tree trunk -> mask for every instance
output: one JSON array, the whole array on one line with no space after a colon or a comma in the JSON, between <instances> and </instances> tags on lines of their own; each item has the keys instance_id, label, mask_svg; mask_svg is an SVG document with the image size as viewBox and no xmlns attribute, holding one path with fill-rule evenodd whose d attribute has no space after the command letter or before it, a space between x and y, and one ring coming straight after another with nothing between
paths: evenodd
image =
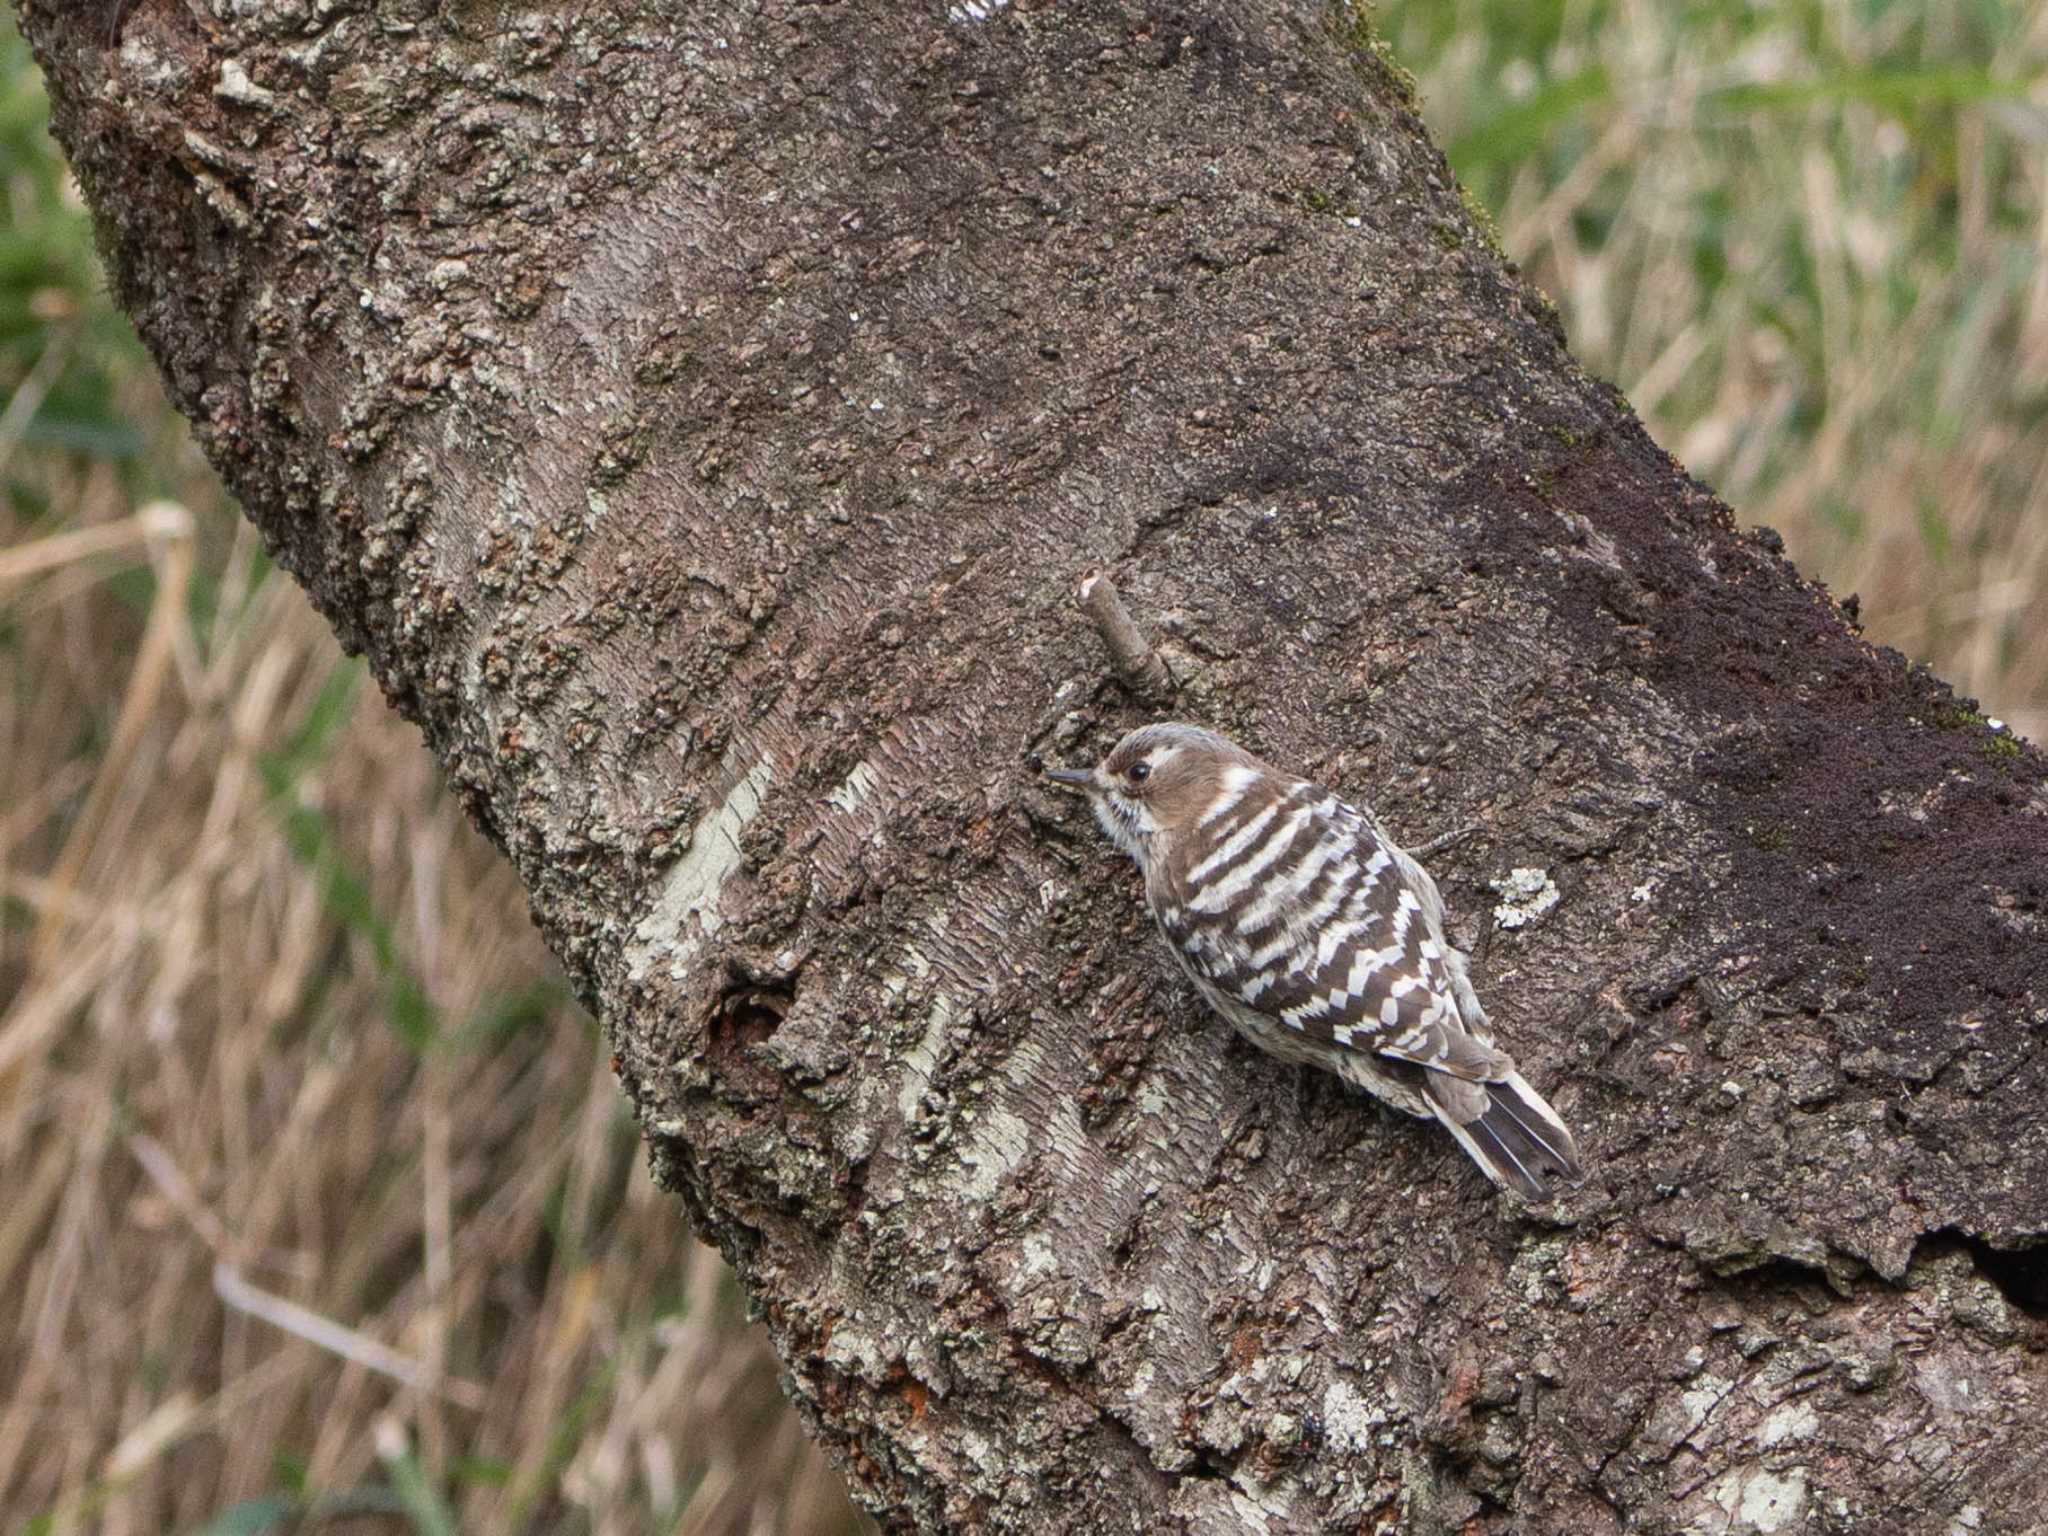
<instances>
[{"instance_id":1,"label":"tree trunk","mask_svg":"<svg viewBox=\"0 0 2048 1536\"><path fill-rule=\"evenodd\" d=\"M2039 1518L2048 1307L2047 1064L2048 797L2042 761L1854 625L1648 439L1622 399L1572 364L1550 308L1506 267L1357 14L1341 3L500 5L483 0L26 0L24 16L122 297L219 467L290 569L436 749L472 814L517 863L549 940L607 1027L659 1169L752 1288L810 1423L892 1528L938 1531L2020 1530ZM1476 827L1433 861L1502 1036L1580 1135L1591 1182L1542 1214L1496 1198L1447 1139L1238 1044L1178 978L1143 918L1135 875L1031 763L1089 759L1125 727L1163 712L1200 720L1375 807L1404 840ZM1073 594L1095 569L1111 571L1175 679L1163 705L1122 688Z\"/></svg>"}]
</instances>

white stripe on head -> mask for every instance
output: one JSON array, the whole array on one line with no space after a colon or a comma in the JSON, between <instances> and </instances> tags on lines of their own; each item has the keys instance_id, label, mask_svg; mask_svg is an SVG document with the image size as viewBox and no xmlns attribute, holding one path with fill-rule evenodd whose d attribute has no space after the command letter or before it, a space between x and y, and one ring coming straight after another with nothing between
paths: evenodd
<instances>
[{"instance_id":1,"label":"white stripe on head","mask_svg":"<svg viewBox=\"0 0 2048 1536\"><path fill-rule=\"evenodd\" d=\"M1222 776L1218 795L1197 820L1196 826L1205 826L1226 814L1240 802L1246 792L1261 776L1259 769L1238 763L1226 770Z\"/></svg>"}]
</instances>

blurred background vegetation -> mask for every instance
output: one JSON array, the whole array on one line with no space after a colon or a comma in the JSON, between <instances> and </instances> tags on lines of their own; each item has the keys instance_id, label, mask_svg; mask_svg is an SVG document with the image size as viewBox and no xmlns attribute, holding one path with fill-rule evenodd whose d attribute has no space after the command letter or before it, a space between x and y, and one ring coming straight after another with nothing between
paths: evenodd
<instances>
[{"instance_id":1,"label":"blurred background vegetation","mask_svg":"<svg viewBox=\"0 0 2048 1536\"><path fill-rule=\"evenodd\" d=\"M594 1027L568 997L530 928L516 881L452 808L413 733L374 698L203 466L97 272L87 218L47 135L40 81L9 20L0 39L0 1010L0 1432L0 1530L35 1532L282 1531L836 1533L858 1528L831 1474L799 1439L730 1279L650 1186ZM1926 661L2024 734L2048 735L2048 499L2048 24L2041 7L1980 0L1410 0L1379 5L1378 26L1419 81L1427 118L1527 275L1556 299L1579 357L1623 388L1661 442L1839 593L1858 592L1870 636Z\"/></svg>"}]
</instances>

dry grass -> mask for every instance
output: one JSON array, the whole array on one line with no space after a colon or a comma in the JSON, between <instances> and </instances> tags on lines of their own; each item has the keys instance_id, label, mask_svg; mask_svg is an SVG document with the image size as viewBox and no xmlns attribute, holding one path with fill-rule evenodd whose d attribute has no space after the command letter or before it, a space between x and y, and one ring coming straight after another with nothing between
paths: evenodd
<instances>
[{"instance_id":1,"label":"dry grass","mask_svg":"<svg viewBox=\"0 0 2048 1536\"><path fill-rule=\"evenodd\" d=\"M594 1029L554 979L510 874L452 810L412 732L381 708L212 483L99 290L82 218L39 134L40 94L11 34L0 51L0 823L0 1295L0 1530L253 1533L264 1530L827 1532L854 1528L830 1475L798 1440L729 1280L649 1185ZM1840 590L1860 590L1872 634L1925 659L2038 739L2048 733L2048 628L2034 621L2047 575L2048 123L2029 86L2048 54L2040 10L1836 3L1714 7L1575 0L1415 0L1381 7L1382 26L1422 79L1427 111L1528 272L1559 300L1580 355L1624 386L1662 440Z\"/></svg>"},{"instance_id":2,"label":"dry grass","mask_svg":"<svg viewBox=\"0 0 2048 1536\"><path fill-rule=\"evenodd\" d=\"M231 1510L382 1508L421 1530L848 1531L843 1499L794 1430L728 1278L651 1186L595 1029L553 976L509 869L460 821L412 731L367 697L294 586L273 572L187 451L167 444L192 512L159 502L137 517L109 467L41 459L39 490L64 514L46 532L1 513L0 596L11 632L0 652L0 1000L0 1292L19 1301L0 1353L0 1508L54 1530L193 1531ZM140 370L122 389L131 420L165 419Z\"/></svg>"}]
</instances>

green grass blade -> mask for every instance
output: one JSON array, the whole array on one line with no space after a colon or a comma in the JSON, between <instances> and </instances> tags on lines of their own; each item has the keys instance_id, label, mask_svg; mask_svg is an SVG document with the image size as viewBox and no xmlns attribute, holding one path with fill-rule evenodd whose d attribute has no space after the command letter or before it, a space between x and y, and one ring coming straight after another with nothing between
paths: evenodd
<instances>
[{"instance_id":1,"label":"green grass blade","mask_svg":"<svg viewBox=\"0 0 2048 1536\"><path fill-rule=\"evenodd\" d=\"M416 1455L409 1451L387 1460L386 1467L393 1492L417 1536L456 1536L457 1524L452 1510L427 1477Z\"/></svg>"},{"instance_id":2,"label":"green grass blade","mask_svg":"<svg viewBox=\"0 0 2048 1536\"><path fill-rule=\"evenodd\" d=\"M2040 77L2002 78L1984 69L1961 67L1938 68L1898 68L1831 74L1803 80L1733 84L1703 93L1702 104L1727 113L1798 110L1821 104L1863 103L1906 115L1923 108L1960 105L1993 100L2027 99L2037 87Z\"/></svg>"},{"instance_id":3,"label":"green grass blade","mask_svg":"<svg viewBox=\"0 0 2048 1536\"><path fill-rule=\"evenodd\" d=\"M224 1511L201 1529L199 1536L257 1536L277 1528L293 1517L299 1507L296 1500L282 1495L272 1495L241 1502Z\"/></svg>"},{"instance_id":4,"label":"green grass blade","mask_svg":"<svg viewBox=\"0 0 2048 1536\"><path fill-rule=\"evenodd\" d=\"M1605 100L1611 92L1606 68L1596 63L1548 84L1523 100L1510 103L1457 138L1448 149L1448 157L1461 178L1479 174L1504 161L1522 158L1557 126L1579 114L1587 106Z\"/></svg>"},{"instance_id":5,"label":"green grass blade","mask_svg":"<svg viewBox=\"0 0 2048 1536\"><path fill-rule=\"evenodd\" d=\"M391 926L377 911L367 883L347 864L321 811L297 801L298 781L325 760L337 735L349 720L362 671L359 662L339 662L329 674L299 730L282 751L260 759L258 769L293 856L316 879L323 903L343 925L366 941L386 985L386 1016L392 1030L416 1052L425 1052L439 1035L439 1019L424 985L402 958Z\"/></svg>"}]
</instances>

